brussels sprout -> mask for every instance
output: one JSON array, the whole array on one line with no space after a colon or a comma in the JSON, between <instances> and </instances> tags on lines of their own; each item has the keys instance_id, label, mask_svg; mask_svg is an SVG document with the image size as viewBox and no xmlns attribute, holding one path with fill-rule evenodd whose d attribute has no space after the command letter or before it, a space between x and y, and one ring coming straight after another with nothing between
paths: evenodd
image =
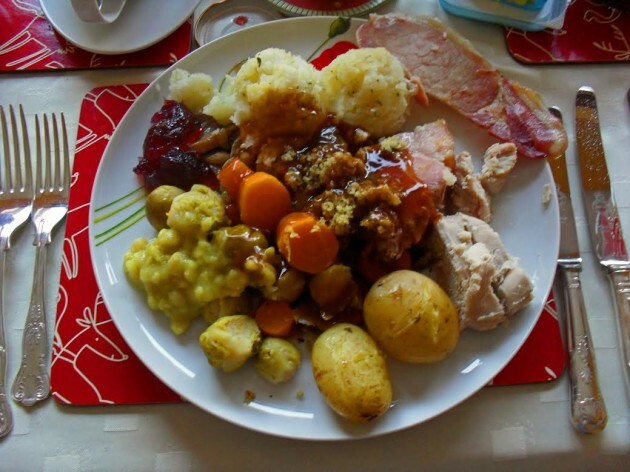
<instances>
[{"instance_id":1,"label":"brussels sprout","mask_svg":"<svg viewBox=\"0 0 630 472\"><path fill-rule=\"evenodd\" d=\"M261 341L261 333L254 319L247 315L232 315L222 317L209 326L200 336L199 342L211 365L226 372L232 372L244 365L248 359L256 354Z\"/></svg>"},{"instance_id":2,"label":"brussels sprout","mask_svg":"<svg viewBox=\"0 0 630 472\"><path fill-rule=\"evenodd\" d=\"M258 373L267 380L275 384L285 382L293 378L300 365L301 357L299 350L290 342L284 339L273 337L267 337L262 342L258 353L254 361L254 365Z\"/></svg>"},{"instance_id":3,"label":"brussels sprout","mask_svg":"<svg viewBox=\"0 0 630 472\"><path fill-rule=\"evenodd\" d=\"M145 209L147 218L150 224L158 231L167 227L167 214L170 209L173 199L184 192L183 190L177 187L169 185L161 185L149 193L146 200Z\"/></svg>"}]
</instances>

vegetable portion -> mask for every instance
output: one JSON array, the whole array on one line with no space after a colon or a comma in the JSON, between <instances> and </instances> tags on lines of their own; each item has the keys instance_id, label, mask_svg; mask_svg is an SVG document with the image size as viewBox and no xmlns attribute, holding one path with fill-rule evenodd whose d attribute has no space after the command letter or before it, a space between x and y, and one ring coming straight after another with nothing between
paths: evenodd
<instances>
[{"instance_id":1,"label":"vegetable portion","mask_svg":"<svg viewBox=\"0 0 630 472\"><path fill-rule=\"evenodd\" d=\"M417 272L401 269L381 278L371 287L364 301L364 317L369 332L383 350L389 355L399 360L414 363L432 363L443 359L453 351L458 342L460 331L457 309L446 293L432 279Z\"/></svg>"},{"instance_id":2,"label":"vegetable portion","mask_svg":"<svg viewBox=\"0 0 630 472\"><path fill-rule=\"evenodd\" d=\"M222 167L218 174L218 178L221 185L228 195L233 201L238 201L239 193L240 186L245 177L246 177L254 172L241 160L237 158L230 158Z\"/></svg>"},{"instance_id":3,"label":"vegetable portion","mask_svg":"<svg viewBox=\"0 0 630 472\"><path fill-rule=\"evenodd\" d=\"M199 342L211 365L226 372L233 372L245 364L247 360L255 355L261 342L261 333L255 321L249 315L231 315L222 317L209 326L200 336Z\"/></svg>"},{"instance_id":4,"label":"vegetable portion","mask_svg":"<svg viewBox=\"0 0 630 472\"><path fill-rule=\"evenodd\" d=\"M238 199L241 221L246 224L264 230L273 231L281 218L292 210L291 197L287 188L274 176L265 172L258 171L244 177L240 185L238 193Z\"/></svg>"},{"instance_id":5,"label":"vegetable portion","mask_svg":"<svg viewBox=\"0 0 630 472\"><path fill-rule=\"evenodd\" d=\"M314 343L311 356L313 373L317 385L330 407L341 416L354 422L367 422L380 416L388 410L392 400L392 388L384 357L370 335L356 325L345 323L339 323L323 332Z\"/></svg>"},{"instance_id":6,"label":"vegetable portion","mask_svg":"<svg viewBox=\"0 0 630 472\"><path fill-rule=\"evenodd\" d=\"M301 356L299 350L290 342L284 339L272 337L267 337L262 342L258 353L254 361L254 366L257 372L264 378L272 383L277 384L289 381L296 374L301 362Z\"/></svg>"},{"instance_id":7,"label":"vegetable portion","mask_svg":"<svg viewBox=\"0 0 630 472\"><path fill-rule=\"evenodd\" d=\"M256 310L254 314L254 318L257 324L263 333L270 336L285 337L289 335L294 325L295 314L288 303L284 301L265 300Z\"/></svg>"},{"instance_id":8,"label":"vegetable portion","mask_svg":"<svg viewBox=\"0 0 630 472\"><path fill-rule=\"evenodd\" d=\"M308 212L294 212L285 216L278 225L276 233L277 248L289 264L297 269L310 274L315 274L322 271L334 263L337 257L339 249L339 243L333 231L324 223Z\"/></svg>"}]
</instances>

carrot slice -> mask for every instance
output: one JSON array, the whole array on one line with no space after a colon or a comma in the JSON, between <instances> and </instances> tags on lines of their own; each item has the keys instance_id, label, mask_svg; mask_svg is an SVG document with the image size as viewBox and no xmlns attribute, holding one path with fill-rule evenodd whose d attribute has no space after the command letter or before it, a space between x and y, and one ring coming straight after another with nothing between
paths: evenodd
<instances>
[{"instance_id":1,"label":"carrot slice","mask_svg":"<svg viewBox=\"0 0 630 472\"><path fill-rule=\"evenodd\" d=\"M339 249L339 243L332 229L312 214L305 212L294 212L285 216L278 225L276 233L276 241L279 252L283 255L288 264L301 271L312 274L321 272L335 262Z\"/></svg>"},{"instance_id":2,"label":"carrot slice","mask_svg":"<svg viewBox=\"0 0 630 472\"><path fill-rule=\"evenodd\" d=\"M244 162L237 158L229 158L224 164L218 174L218 179L221 185L225 190L230 198L235 201L238 199L240 185L245 177L253 172Z\"/></svg>"},{"instance_id":3,"label":"carrot slice","mask_svg":"<svg viewBox=\"0 0 630 472\"><path fill-rule=\"evenodd\" d=\"M256 322L263 333L269 336L281 337L285 337L289 335L294 325L295 319L295 315L289 304L284 301L265 300L255 311L254 316Z\"/></svg>"},{"instance_id":4,"label":"carrot slice","mask_svg":"<svg viewBox=\"0 0 630 472\"><path fill-rule=\"evenodd\" d=\"M282 217L289 213L292 209L291 197L287 188L273 175L258 171L246 176L240 186L238 199L241 221L246 225L265 230L273 231Z\"/></svg>"}]
</instances>

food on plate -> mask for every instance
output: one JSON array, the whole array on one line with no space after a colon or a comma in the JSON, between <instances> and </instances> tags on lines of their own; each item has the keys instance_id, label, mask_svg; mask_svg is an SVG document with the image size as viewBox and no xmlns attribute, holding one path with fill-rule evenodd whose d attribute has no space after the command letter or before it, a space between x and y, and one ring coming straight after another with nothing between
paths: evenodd
<instances>
[{"instance_id":1,"label":"food on plate","mask_svg":"<svg viewBox=\"0 0 630 472\"><path fill-rule=\"evenodd\" d=\"M516 146L512 143L495 143L488 148L484 155L483 165L479 172L475 170L472 157L466 150L455 155L453 171L457 179L449 189L448 198L444 204L449 213L461 212L478 218L486 222L492 220L491 196L500 192L516 164L517 154Z\"/></svg>"},{"instance_id":2,"label":"food on plate","mask_svg":"<svg viewBox=\"0 0 630 472\"><path fill-rule=\"evenodd\" d=\"M276 269L272 264L275 253L274 247L268 247L267 239L261 232L241 225L227 226L223 202L218 193L205 186L196 184L189 191L175 197L168 213L167 228L160 230L154 239L140 238L134 241L124 260L124 270L130 281L145 293L149 307L164 313L170 319L172 332L180 334L187 330L191 322L206 310L215 310L212 302L225 297L240 297L248 286L260 287L274 285L276 278Z\"/></svg>"},{"instance_id":3,"label":"food on plate","mask_svg":"<svg viewBox=\"0 0 630 472\"><path fill-rule=\"evenodd\" d=\"M411 270L402 270L393 272L378 280L370 289L365 298L363 309L364 318L369 333L386 354L401 361L415 363L432 363L443 359L454 350L459 340L460 330L457 309L449 297L439 285L427 276Z\"/></svg>"},{"instance_id":4,"label":"food on plate","mask_svg":"<svg viewBox=\"0 0 630 472\"><path fill-rule=\"evenodd\" d=\"M254 367L259 374L266 379L275 384L286 382L293 378L298 371L301 361L301 356L300 352L295 345L285 339L273 337L266 337L262 342L254 361Z\"/></svg>"},{"instance_id":5,"label":"food on plate","mask_svg":"<svg viewBox=\"0 0 630 472\"><path fill-rule=\"evenodd\" d=\"M208 360L211 365L226 372L231 372L240 368L257 353L262 339L261 333L254 319L247 315L227 315L219 318L204 331L199 338L199 343Z\"/></svg>"},{"instance_id":6,"label":"food on plate","mask_svg":"<svg viewBox=\"0 0 630 472\"><path fill-rule=\"evenodd\" d=\"M331 408L343 417L356 422L366 422L381 416L389 409L392 399L392 388L384 356L370 335L358 326L347 323L339 323L328 329L318 336L312 348L311 359L313 374L318 388Z\"/></svg>"},{"instance_id":7,"label":"food on plate","mask_svg":"<svg viewBox=\"0 0 630 472\"><path fill-rule=\"evenodd\" d=\"M134 168L148 191L146 214L157 232L153 239L139 238L125 255L124 268L129 280L146 294L149 307L168 316L174 334L182 334L197 318L208 323L198 341L212 366L230 373L251 361L258 373L273 384L291 380L302 362L294 340L315 336L310 360L316 384L334 411L353 421L366 422L387 412L393 395L384 355L409 363L431 363L444 359L456 348L462 328L493 329L531 300L531 282L486 222L492 219L491 201L505 184L516 163L516 146L509 142L488 147L479 170L473 164L482 158L455 149L455 139L444 119L404 128L412 95L422 93L395 57L384 48L352 49L319 70L298 56L272 47L240 63L240 69L215 89L211 78L178 70L172 74L168 98L152 118L138 165Z\"/></svg>"},{"instance_id":8,"label":"food on plate","mask_svg":"<svg viewBox=\"0 0 630 472\"><path fill-rule=\"evenodd\" d=\"M276 177L265 172L255 172L245 176L239 186L238 197L238 205L240 213L240 220L247 225L269 231L274 230L284 216L292 210L291 196L287 188Z\"/></svg>"},{"instance_id":9,"label":"food on plate","mask_svg":"<svg viewBox=\"0 0 630 472\"><path fill-rule=\"evenodd\" d=\"M161 185L150 192L147 197L145 205L145 213L150 224L158 231L167 227L167 223L168 213L174 198L178 195L184 193L184 190L171 185Z\"/></svg>"},{"instance_id":10,"label":"food on plate","mask_svg":"<svg viewBox=\"0 0 630 472\"><path fill-rule=\"evenodd\" d=\"M516 165L517 157L517 151L516 146L512 143L497 143L490 146L485 152L483 162L480 178L481 183L484 189L490 194L496 194L500 192L506 183L509 175Z\"/></svg>"},{"instance_id":11,"label":"food on plate","mask_svg":"<svg viewBox=\"0 0 630 472\"><path fill-rule=\"evenodd\" d=\"M200 112L205 105L209 102L214 93L214 88L211 77L206 74L198 73L193 73L180 69L176 69L171 74L169 82L169 90L168 99L182 103L194 113Z\"/></svg>"},{"instance_id":12,"label":"food on plate","mask_svg":"<svg viewBox=\"0 0 630 472\"><path fill-rule=\"evenodd\" d=\"M254 312L253 316L262 332L268 336L285 337L289 335L295 324L295 315L289 303L285 301L273 300L264 300Z\"/></svg>"},{"instance_id":13,"label":"food on plate","mask_svg":"<svg viewBox=\"0 0 630 472\"><path fill-rule=\"evenodd\" d=\"M278 223L276 231L276 242L278 250L284 257L287 263L294 268L308 274L316 274L331 266L336 259L339 248L339 243L336 236L331 228L311 213L305 212L292 212L286 214Z\"/></svg>"},{"instance_id":14,"label":"food on plate","mask_svg":"<svg viewBox=\"0 0 630 472\"><path fill-rule=\"evenodd\" d=\"M277 278L274 284L270 286L261 287L261 291L264 298L270 300L294 302L303 294L306 283L306 274L290 267L284 267L279 273Z\"/></svg>"},{"instance_id":15,"label":"food on plate","mask_svg":"<svg viewBox=\"0 0 630 472\"><path fill-rule=\"evenodd\" d=\"M478 54L467 40L435 18L422 16L412 17L393 13L384 15L372 15L367 23L360 26L356 33L360 47L384 47L398 58L413 77L418 79L429 96L447 104L504 142L513 142L521 155L528 157L545 157L559 155L567 148L567 137L561 122L549 112L538 93L505 77L486 60Z\"/></svg>"},{"instance_id":16,"label":"food on plate","mask_svg":"<svg viewBox=\"0 0 630 472\"><path fill-rule=\"evenodd\" d=\"M336 58L322 70L321 79L323 90L321 101L324 109L344 118L345 123L357 126L376 136L385 136L397 132L403 125L409 112L409 99L416 91L415 84L405 79L405 72L401 64L383 48L354 49Z\"/></svg>"},{"instance_id":17,"label":"food on plate","mask_svg":"<svg viewBox=\"0 0 630 472\"><path fill-rule=\"evenodd\" d=\"M142 178L146 189L151 190L161 185L171 185L185 189L190 188L195 182L212 187L217 183L217 163L213 161L216 156L223 157L232 145L234 126L220 127L216 121L205 115L193 113L186 105L172 100L166 100L163 106L152 118L150 127L143 144L143 153L133 171ZM198 158L199 153L204 153L204 160Z\"/></svg>"},{"instance_id":18,"label":"food on plate","mask_svg":"<svg viewBox=\"0 0 630 472\"><path fill-rule=\"evenodd\" d=\"M330 316L350 308L360 309L362 301L361 289L352 272L352 268L346 265L340 264L335 264L314 275L309 279L308 286L308 293L322 311Z\"/></svg>"},{"instance_id":19,"label":"food on plate","mask_svg":"<svg viewBox=\"0 0 630 472\"><path fill-rule=\"evenodd\" d=\"M322 125L327 113L333 113L351 125L359 127L377 136L390 134L400 128L408 114L408 102L417 90L415 83L405 77L401 64L382 48L351 50L334 60L320 72L302 58L280 49L268 48L245 61L235 76L226 78L225 89L220 93L216 93L203 111L224 125L231 122L241 125L251 121L254 116L257 122L265 122L265 133L287 135L294 131L303 135L305 127L314 131ZM281 118L289 107L293 114L291 122Z\"/></svg>"},{"instance_id":20,"label":"food on plate","mask_svg":"<svg viewBox=\"0 0 630 472\"><path fill-rule=\"evenodd\" d=\"M435 203L439 206L443 203L447 187L451 186L457 181L452 171L454 164L455 141L444 120L440 119L437 121L417 126L410 132L399 133L393 137L394 142L399 140L406 148L412 159L414 173L432 192Z\"/></svg>"},{"instance_id":21,"label":"food on plate","mask_svg":"<svg viewBox=\"0 0 630 472\"><path fill-rule=\"evenodd\" d=\"M323 117L309 117L308 110L312 110L317 103L321 92L318 72L313 66L300 57L282 49L268 48L245 60L235 76L227 76L220 93L215 94L203 110L204 114L211 116L222 124L235 123L239 125L250 121L252 117L268 116L267 114L280 113L276 106L284 101L290 102L290 106L304 107L307 112L299 116L299 122L295 126L305 126L307 121L312 119L314 124ZM273 127L275 123L269 121L266 125ZM270 100L275 101L276 109L274 105Z\"/></svg>"},{"instance_id":22,"label":"food on plate","mask_svg":"<svg viewBox=\"0 0 630 472\"><path fill-rule=\"evenodd\" d=\"M433 260L428 265L430 274L446 291L457 308L462 329L469 328L481 331L493 329L508 319L533 299L533 286L528 276L518 264L517 260L507 253L499 235L485 222L472 216L461 213L442 217L436 224L428 242L430 256Z\"/></svg>"}]
</instances>

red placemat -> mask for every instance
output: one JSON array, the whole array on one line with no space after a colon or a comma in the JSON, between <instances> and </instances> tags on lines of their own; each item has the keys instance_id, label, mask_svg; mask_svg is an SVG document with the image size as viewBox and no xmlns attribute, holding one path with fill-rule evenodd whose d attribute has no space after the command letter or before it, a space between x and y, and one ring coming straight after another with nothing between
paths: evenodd
<instances>
[{"instance_id":1,"label":"red placemat","mask_svg":"<svg viewBox=\"0 0 630 472\"><path fill-rule=\"evenodd\" d=\"M68 69L84 69L166 65L174 62L183 57L190 51L192 26L190 19L170 35L156 44L140 51L123 55L102 55L83 50L69 43L55 31L44 15L38 0L0 0L0 72L21 71L34 71Z\"/></svg>"},{"instance_id":2,"label":"red placemat","mask_svg":"<svg viewBox=\"0 0 630 472\"><path fill-rule=\"evenodd\" d=\"M81 108L64 242L51 371L52 395L61 403L79 405L152 403L182 401L179 396L159 381L137 358L118 332L104 304L96 282L90 259L87 230L89 203L95 173L110 136L123 115L146 86L145 84L96 88L86 95ZM565 360L553 296L549 298L544 311L528 340L508 366L493 380L492 385L544 382L557 378L563 372Z\"/></svg>"},{"instance_id":3,"label":"red placemat","mask_svg":"<svg viewBox=\"0 0 630 472\"><path fill-rule=\"evenodd\" d=\"M567 10L563 27L557 30L549 29L533 32L527 32L512 28L506 28L504 32L509 53L519 62L530 64L568 63L630 62L630 12L623 12L606 4L602 1L586 0L571 0Z\"/></svg>"}]
</instances>

